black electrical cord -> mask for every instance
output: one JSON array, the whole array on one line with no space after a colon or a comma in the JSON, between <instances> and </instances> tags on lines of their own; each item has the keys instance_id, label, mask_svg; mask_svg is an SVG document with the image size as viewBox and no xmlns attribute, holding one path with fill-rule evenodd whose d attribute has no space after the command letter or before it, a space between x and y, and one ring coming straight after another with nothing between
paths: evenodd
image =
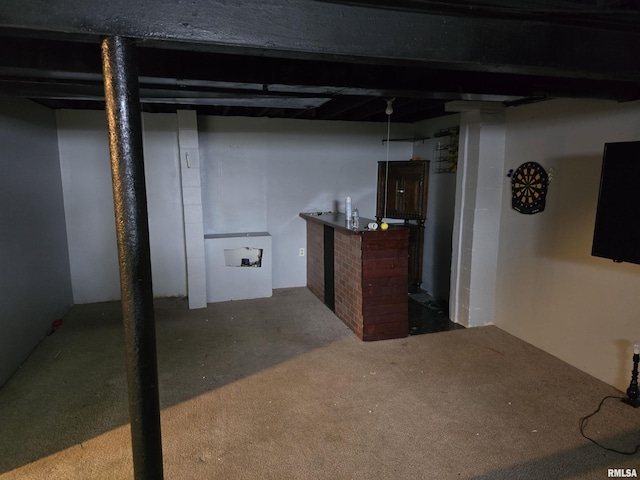
<instances>
[{"instance_id":1,"label":"black electrical cord","mask_svg":"<svg viewBox=\"0 0 640 480\"><path fill-rule=\"evenodd\" d=\"M582 436L604 450L624 455L633 455L637 454L640 450L640 444L636 446L634 450L630 452L626 452L604 446L593 439L587 436L584 432L584 428L587 420L597 414L601 409L605 401L610 398L614 398L622 401L626 397L612 396L605 396L601 401L597 409L592 413L580 419L580 432Z\"/></svg>"}]
</instances>

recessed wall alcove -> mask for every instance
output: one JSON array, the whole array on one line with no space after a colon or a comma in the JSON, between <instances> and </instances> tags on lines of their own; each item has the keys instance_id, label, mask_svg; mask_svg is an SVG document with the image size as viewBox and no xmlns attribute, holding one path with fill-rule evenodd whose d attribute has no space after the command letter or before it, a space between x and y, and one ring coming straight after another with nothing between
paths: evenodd
<instances>
[{"instance_id":1,"label":"recessed wall alcove","mask_svg":"<svg viewBox=\"0 0 640 480\"><path fill-rule=\"evenodd\" d=\"M233 300L272 297L272 242L271 235L267 232L250 232L245 233L205 234L205 248L207 291L207 302L212 303Z\"/></svg>"},{"instance_id":2,"label":"recessed wall alcove","mask_svg":"<svg viewBox=\"0 0 640 480\"><path fill-rule=\"evenodd\" d=\"M230 267L255 267L260 268L262 259L263 252L263 248L241 247L240 248L224 249L225 266Z\"/></svg>"}]
</instances>

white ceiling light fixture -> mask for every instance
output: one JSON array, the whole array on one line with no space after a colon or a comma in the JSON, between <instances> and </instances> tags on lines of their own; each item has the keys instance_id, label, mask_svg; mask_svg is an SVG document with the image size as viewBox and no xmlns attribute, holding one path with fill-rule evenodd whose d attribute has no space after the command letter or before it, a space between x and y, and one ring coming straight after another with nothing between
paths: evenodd
<instances>
[{"instance_id":1,"label":"white ceiling light fixture","mask_svg":"<svg viewBox=\"0 0 640 480\"><path fill-rule=\"evenodd\" d=\"M393 107L392 105L395 98L390 99L386 100L386 106L385 113L390 116L393 112Z\"/></svg>"}]
</instances>

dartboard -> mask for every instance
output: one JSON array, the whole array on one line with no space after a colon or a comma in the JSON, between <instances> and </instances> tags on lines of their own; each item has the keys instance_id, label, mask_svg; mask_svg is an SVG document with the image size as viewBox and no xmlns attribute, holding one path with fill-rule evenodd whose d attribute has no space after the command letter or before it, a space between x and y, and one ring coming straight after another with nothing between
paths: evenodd
<instances>
[{"instance_id":1,"label":"dartboard","mask_svg":"<svg viewBox=\"0 0 640 480\"><path fill-rule=\"evenodd\" d=\"M514 171L512 175L512 208L517 211L524 214L534 214L543 211L545 207L545 200L549 180L546 172L542 166L535 162L528 162L523 164Z\"/></svg>"}]
</instances>

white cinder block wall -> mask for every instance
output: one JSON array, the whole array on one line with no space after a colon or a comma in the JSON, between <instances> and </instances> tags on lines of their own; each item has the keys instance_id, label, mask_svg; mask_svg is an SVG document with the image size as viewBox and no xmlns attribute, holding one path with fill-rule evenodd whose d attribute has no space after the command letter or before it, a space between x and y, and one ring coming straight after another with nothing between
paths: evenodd
<instances>
[{"instance_id":1,"label":"white cinder block wall","mask_svg":"<svg viewBox=\"0 0 640 480\"><path fill-rule=\"evenodd\" d=\"M454 214L454 206L456 186L456 173L435 173L436 155L436 148L439 143L446 144L450 141L448 137L435 137L434 134L440 130L459 126L460 115L456 113L437 118L420 122L415 125L415 137L430 137L414 142L414 156L430 161L430 171L427 213L427 219L425 223L425 235L423 259L423 283L422 288L439 300L449 301L451 269L451 248Z\"/></svg>"},{"instance_id":2,"label":"white cinder block wall","mask_svg":"<svg viewBox=\"0 0 640 480\"><path fill-rule=\"evenodd\" d=\"M299 257L299 249L306 246L305 222L297 215L302 211L333 210L349 194L363 216L373 217L375 210L377 161L385 160L386 148L381 141L386 135L386 124L209 117L197 117L204 234L268 231L273 239L273 288L300 286L306 285L306 257ZM74 299L75 304L120 299L111 180L105 114L98 111L63 111L57 111L60 152ZM186 253L177 115L167 114L144 114L144 144L154 296L187 295ZM412 143L392 143L390 151L391 159L410 159L412 154ZM409 137L412 131L412 125L393 125L393 133L399 137Z\"/></svg>"},{"instance_id":3,"label":"white cinder block wall","mask_svg":"<svg viewBox=\"0 0 640 480\"><path fill-rule=\"evenodd\" d=\"M61 110L57 112L60 159L62 173L74 304L115 300L120 298L120 289L111 174L105 111L77 111ZM181 192L181 182L178 149L178 137L177 116L169 114L145 114L143 118L144 130L145 179L147 192L153 288L154 296L177 296L186 294L185 242Z\"/></svg>"},{"instance_id":4,"label":"white cinder block wall","mask_svg":"<svg viewBox=\"0 0 640 480\"><path fill-rule=\"evenodd\" d=\"M203 165L203 206L205 233L210 234L267 231L272 235L273 261L273 288L306 286L306 257L299 257L299 249L306 246L306 224L298 215L303 211L326 211L338 208L344 210L344 196L351 196L362 217L375 217L377 174L377 162L386 159L386 146L381 142L386 136L386 124L297 120L207 117L199 117L200 142ZM409 160L412 154L412 143L391 143L390 159ZM411 137L412 125L393 125L393 134L400 138Z\"/></svg>"},{"instance_id":5,"label":"white cinder block wall","mask_svg":"<svg viewBox=\"0 0 640 480\"><path fill-rule=\"evenodd\" d=\"M0 98L0 221L0 264L2 268L0 283L0 385L4 384L34 348L45 336L53 321L61 317L72 304L72 297L59 160L58 156L55 113L26 100Z\"/></svg>"}]
</instances>

